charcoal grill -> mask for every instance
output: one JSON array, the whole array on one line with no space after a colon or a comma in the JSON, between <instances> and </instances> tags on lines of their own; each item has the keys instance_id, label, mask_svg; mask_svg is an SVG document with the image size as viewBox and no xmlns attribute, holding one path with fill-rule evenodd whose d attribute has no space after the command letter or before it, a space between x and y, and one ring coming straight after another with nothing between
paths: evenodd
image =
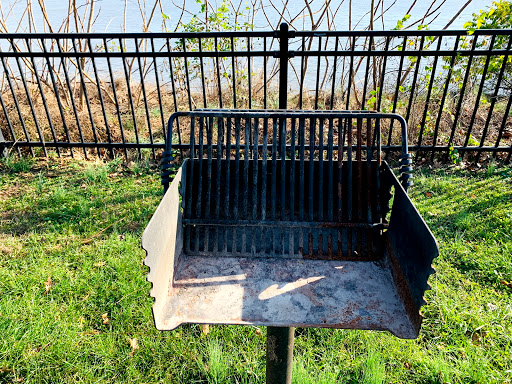
<instances>
[{"instance_id":1,"label":"charcoal grill","mask_svg":"<svg viewBox=\"0 0 512 384\"><path fill-rule=\"evenodd\" d=\"M152 283L153 311L156 328L169 331L183 323L245 324L281 327L313 327L386 330L401 338L417 338L421 321L420 310L429 275L433 272L431 262L439 254L436 241L406 193L411 183L406 123L400 115L367 112L341 111L198 110L173 114L169 120L167 145L162 162L162 178L165 194L143 235L142 245L147 252L145 263L149 268L148 280ZM402 132L402 149L399 180L381 156L381 129L391 124L400 125Z\"/></svg>"}]
</instances>

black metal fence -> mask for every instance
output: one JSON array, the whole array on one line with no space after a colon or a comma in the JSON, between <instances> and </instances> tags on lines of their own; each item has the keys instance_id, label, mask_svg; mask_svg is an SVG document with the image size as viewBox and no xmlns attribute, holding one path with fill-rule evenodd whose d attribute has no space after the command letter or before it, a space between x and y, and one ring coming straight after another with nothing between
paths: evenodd
<instances>
[{"instance_id":1,"label":"black metal fence","mask_svg":"<svg viewBox=\"0 0 512 384\"><path fill-rule=\"evenodd\" d=\"M512 154L512 120L509 116L511 106L512 72L511 30L478 30L471 34L466 31L390 31L316 32L290 31L285 23L279 31L257 32L155 33L119 34L4 34L0 36L0 122L1 128L0 145L22 153L47 155L49 150L74 156L113 156L119 152L128 157L158 156L165 143L167 117L173 112L199 108L278 109L280 99L286 98L288 108L319 110L370 110L399 113L408 121L410 147L420 158L432 159L436 156L457 160L467 155L477 160L491 155L509 160ZM392 124L382 127L384 151L400 150L400 131Z\"/></svg>"}]
</instances>

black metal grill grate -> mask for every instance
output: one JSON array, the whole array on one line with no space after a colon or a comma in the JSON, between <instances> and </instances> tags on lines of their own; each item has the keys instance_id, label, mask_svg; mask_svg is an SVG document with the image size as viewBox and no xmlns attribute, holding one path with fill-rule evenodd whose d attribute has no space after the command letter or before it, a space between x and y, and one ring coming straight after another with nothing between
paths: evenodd
<instances>
[{"instance_id":1,"label":"black metal grill grate","mask_svg":"<svg viewBox=\"0 0 512 384\"><path fill-rule=\"evenodd\" d=\"M172 173L169 169L184 161L185 183L182 187L185 231L184 242L186 254L197 255L267 257L271 255L291 258L346 259L370 259L382 254L381 232L387 228L385 216L390 193L381 191L379 172L381 163L381 126L397 119L402 128L402 134L406 137L405 122L397 115L362 112L312 112L199 110L194 112L173 114L169 123L169 135L178 132L178 121L182 121L181 126L190 126L190 131L175 136L178 142L167 149L163 167L164 184L169 182L165 177ZM408 171L409 154L405 143L402 157ZM405 186L409 183L408 174L404 173L402 178Z\"/></svg>"}]
</instances>

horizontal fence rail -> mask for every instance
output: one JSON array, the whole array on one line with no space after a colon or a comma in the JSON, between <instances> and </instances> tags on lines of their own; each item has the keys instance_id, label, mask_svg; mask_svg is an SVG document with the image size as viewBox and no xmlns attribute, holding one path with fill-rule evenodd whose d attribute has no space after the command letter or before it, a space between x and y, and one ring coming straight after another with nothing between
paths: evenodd
<instances>
[{"instance_id":1,"label":"horizontal fence rail","mask_svg":"<svg viewBox=\"0 0 512 384\"><path fill-rule=\"evenodd\" d=\"M49 151L74 156L114 156L119 152L128 157L158 157L165 146L167 118L174 112L205 108L251 109L277 109L284 97L290 109L323 110L364 110L401 114L408 123L410 149L423 159L459 160L466 157L477 161L489 156L510 160L512 153L512 121L509 117L512 100L512 30L443 31L389 31L315 32L291 31L285 23L280 30L264 32L145 33L117 34L0 34L0 147L34 155L47 155ZM389 152L400 150L400 129L394 123L382 128L382 149Z\"/></svg>"}]
</instances>

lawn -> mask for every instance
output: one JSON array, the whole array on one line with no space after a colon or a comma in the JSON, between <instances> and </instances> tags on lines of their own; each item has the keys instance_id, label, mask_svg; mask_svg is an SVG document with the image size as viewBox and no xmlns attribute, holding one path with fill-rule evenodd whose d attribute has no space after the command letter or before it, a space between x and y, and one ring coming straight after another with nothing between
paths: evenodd
<instances>
[{"instance_id":1,"label":"lawn","mask_svg":"<svg viewBox=\"0 0 512 384\"><path fill-rule=\"evenodd\" d=\"M265 329L246 326L210 326L209 332L196 325L182 326L171 332L157 332L152 323L151 303L140 241L141 234L162 196L158 169L146 162L125 164L120 160L104 163L52 158L39 160L9 158L0 162L0 383L91 383L95 382L172 383L263 383L265 375ZM306 329L297 329L294 368L294 383L512 383L512 168L491 164L476 169L451 167L417 169L410 195L439 241L440 256L435 262L436 274L429 279L433 289L427 292L422 332L417 340L400 340L385 332Z\"/></svg>"}]
</instances>

